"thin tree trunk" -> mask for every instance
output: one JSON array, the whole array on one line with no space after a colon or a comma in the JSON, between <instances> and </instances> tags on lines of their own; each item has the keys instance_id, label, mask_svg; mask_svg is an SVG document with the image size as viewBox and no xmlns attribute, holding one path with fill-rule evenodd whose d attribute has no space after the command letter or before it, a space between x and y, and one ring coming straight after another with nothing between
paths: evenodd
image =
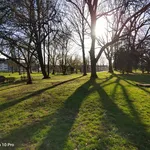
<instances>
[{"instance_id":1,"label":"thin tree trunk","mask_svg":"<svg viewBox=\"0 0 150 150\"><path fill-rule=\"evenodd\" d=\"M30 72L30 67L27 67L26 72L27 70L27 84L32 84L32 80Z\"/></svg>"},{"instance_id":2,"label":"thin tree trunk","mask_svg":"<svg viewBox=\"0 0 150 150\"><path fill-rule=\"evenodd\" d=\"M85 54L84 45L82 45L82 49L83 61L83 76L86 76L87 74L86 67L86 63Z\"/></svg>"},{"instance_id":3,"label":"thin tree trunk","mask_svg":"<svg viewBox=\"0 0 150 150\"><path fill-rule=\"evenodd\" d=\"M13 75L14 72L14 67L12 65L11 71Z\"/></svg>"},{"instance_id":4,"label":"thin tree trunk","mask_svg":"<svg viewBox=\"0 0 150 150\"><path fill-rule=\"evenodd\" d=\"M53 70L52 68L52 73L54 76L55 72L55 66L54 57L53 55L52 62L52 66Z\"/></svg>"},{"instance_id":5,"label":"thin tree trunk","mask_svg":"<svg viewBox=\"0 0 150 150\"><path fill-rule=\"evenodd\" d=\"M39 67L40 67L38 63L37 67L38 71L37 69L38 73L40 72Z\"/></svg>"},{"instance_id":6,"label":"thin tree trunk","mask_svg":"<svg viewBox=\"0 0 150 150\"><path fill-rule=\"evenodd\" d=\"M50 33L48 36L48 45L47 46L48 56L47 69L48 76L50 79ZM48 23L48 34L50 31L50 25ZM49 4L48 3L48 5L49 5ZM47 7L48 7L48 6L47 5Z\"/></svg>"},{"instance_id":7,"label":"thin tree trunk","mask_svg":"<svg viewBox=\"0 0 150 150\"><path fill-rule=\"evenodd\" d=\"M82 45L82 49L83 61L83 76L86 76L87 74L86 65L85 52L85 48L84 43L85 39L84 41L85 37L85 29L84 18L82 15L82 40L81 41ZM84 13L85 3L83 3L82 10L83 14Z\"/></svg>"},{"instance_id":8,"label":"thin tree trunk","mask_svg":"<svg viewBox=\"0 0 150 150\"><path fill-rule=\"evenodd\" d=\"M47 66L47 70L48 78L51 78L49 77L50 71L50 55L48 50L48 59Z\"/></svg>"},{"instance_id":9,"label":"thin tree trunk","mask_svg":"<svg viewBox=\"0 0 150 150\"><path fill-rule=\"evenodd\" d=\"M21 69L19 65L18 66L18 72L20 76L21 74Z\"/></svg>"},{"instance_id":10,"label":"thin tree trunk","mask_svg":"<svg viewBox=\"0 0 150 150\"><path fill-rule=\"evenodd\" d=\"M43 56L44 66L46 66L45 55L45 39L43 42Z\"/></svg>"},{"instance_id":11,"label":"thin tree trunk","mask_svg":"<svg viewBox=\"0 0 150 150\"><path fill-rule=\"evenodd\" d=\"M53 68L52 73L54 76L55 72L55 69Z\"/></svg>"},{"instance_id":12,"label":"thin tree trunk","mask_svg":"<svg viewBox=\"0 0 150 150\"><path fill-rule=\"evenodd\" d=\"M62 54L61 67L63 75L64 73L64 59L63 61L64 57L64 54L62 50Z\"/></svg>"}]
</instances>

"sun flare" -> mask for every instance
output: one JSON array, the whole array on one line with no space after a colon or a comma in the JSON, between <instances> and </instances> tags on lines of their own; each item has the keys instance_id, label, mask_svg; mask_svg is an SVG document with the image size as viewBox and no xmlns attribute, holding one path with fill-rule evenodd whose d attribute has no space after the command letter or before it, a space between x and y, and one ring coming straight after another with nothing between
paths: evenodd
<instances>
[{"instance_id":1,"label":"sun flare","mask_svg":"<svg viewBox=\"0 0 150 150\"><path fill-rule=\"evenodd\" d=\"M99 37L104 36L106 32L107 24L106 20L102 18L101 18L97 20L95 34L96 32L96 36Z\"/></svg>"}]
</instances>

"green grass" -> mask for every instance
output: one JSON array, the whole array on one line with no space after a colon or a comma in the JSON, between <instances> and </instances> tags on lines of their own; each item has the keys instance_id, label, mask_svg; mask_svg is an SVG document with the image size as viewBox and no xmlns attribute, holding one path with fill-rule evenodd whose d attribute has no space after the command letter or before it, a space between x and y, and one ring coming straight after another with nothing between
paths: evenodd
<instances>
[{"instance_id":1,"label":"green grass","mask_svg":"<svg viewBox=\"0 0 150 150\"><path fill-rule=\"evenodd\" d=\"M41 80L41 75L33 75L34 80L32 85L27 85L24 83L0 85L0 143L14 143L16 147L0 147L0 149L21 150L33 150L37 149L42 150L121 150L150 150L150 88L139 87L135 86L136 82L150 83L150 75L145 75L135 74L129 75L111 74L102 72L98 74L99 78L95 80L89 80L89 76L83 77L80 75L71 75L63 76L61 75L53 76L49 79Z\"/></svg>"}]
</instances>

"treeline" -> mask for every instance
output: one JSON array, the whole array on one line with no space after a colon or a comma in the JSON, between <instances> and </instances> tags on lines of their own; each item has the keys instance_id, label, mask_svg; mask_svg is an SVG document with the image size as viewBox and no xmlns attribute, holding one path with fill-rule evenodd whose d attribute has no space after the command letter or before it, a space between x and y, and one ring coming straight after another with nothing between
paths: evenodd
<instances>
[{"instance_id":1,"label":"treeline","mask_svg":"<svg viewBox=\"0 0 150 150\"><path fill-rule=\"evenodd\" d=\"M140 69L142 72L143 73L145 72L150 73L150 39L148 38L141 43L140 42L142 41L139 41L135 44L139 44L139 47L137 48L134 47L136 46L131 45L128 43L124 43L124 45L120 46L119 49L116 50L114 54L114 69L117 70L121 71L124 75L125 71L127 73L132 73L133 69L134 70ZM126 42L125 40L124 42Z\"/></svg>"}]
</instances>

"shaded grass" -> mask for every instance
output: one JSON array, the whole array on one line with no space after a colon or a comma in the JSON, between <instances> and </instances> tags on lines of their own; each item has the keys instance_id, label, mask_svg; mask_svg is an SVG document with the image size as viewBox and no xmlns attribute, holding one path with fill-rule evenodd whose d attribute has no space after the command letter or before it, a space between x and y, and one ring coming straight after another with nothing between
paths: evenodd
<instances>
[{"instance_id":1,"label":"shaded grass","mask_svg":"<svg viewBox=\"0 0 150 150\"><path fill-rule=\"evenodd\" d=\"M144 83L142 84L146 83L144 84L150 84L150 77L149 79L150 74L145 74L136 73L132 74L127 74L129 75L125 74L123 75L119 75L121 78L131 81L139 83Z\"/></svg>"},{"instance_id":2,"label":"shaded grass","mask_svg":"<svg viewBox=\"0 0 150 150\"><path fill-rule=\"evenodd\" d=\"M78 78L81 78L82 76L68 80L60 82L58 82L55 84L49 87L44 88L31 93L31 94L28 95L19 99L5 103L0 105L0 111L4 111L2 110L9 108L7 107L12 107L13 105L17 105L16 104L28 99L35 96L39 95L47 90L52 89L50 88L55 88L55 87L60 85L74 80Z\"/></svg>"},{"instance_id":3,"label":"shaded grass","mask_svg":"<svg viewBox=\"0 0 150 150\"><path fill-rule=\"evenodd\" d=\"M148 150L150 146L150 133L146 131L149 127L149 125L147 126L142 119L141 115L133 102L136 100L134 99L130 99L129 95L132 95L126 92L128 91L117 77L116 82L116 84L112 93L113 93L112 97L110 97L104 89L96 82L93 83L99 94L101 98L100 99L106 111L106 115L104 119L104 123L107 130L110 135L106 135L105 139L106 144L102 147L108 149L106 148L111 149L110 146L113 146L118 143L119 144L121 143L117 141L122 141L125 144L120 146L122 149L146 149ZM122 94L123 96L118 97L116 94ZM115 130L115 134L110 132L114 130ZM119 89L119 93L116 93L118 89ZM117 138L116 134L120 135ZM124 142L125 138L126 139L125 143ZM107 145L110 141L111 143L109 144ZM117 146L119 150L119 146L120 145ZM116 142L114 143L112 143L112 142ZM142 113L145 111L141 112Z\"/></svg>"},{"instance_id":4,"label":"shaded grass","mask_svg":"<svg viewBox=\"0 0 150 150\"><path fill-rule=\"evenodd\" d=\"M104 72L99 74L100 79L93 80L89 80L89 75L85 77L80 77L80 75L66 76L57 75L47 80L36 80L33 85L28 85L20 84L18 87L17 85L11 88L12 85L8 85L6 89L0 90L0 142L10 142L15 144L14 148L6 148L9 149L24 149L59 150L95 150L93 149L104 150L108 149L112 150L121 149L128 150L135 149L148 150L150 147L150 105L149 96L150 88L140 88L134 85L134 81L127 76L113 75ZM0 149L5 149L4 147L0 147Z\"/></svg>"}]
</instances>

